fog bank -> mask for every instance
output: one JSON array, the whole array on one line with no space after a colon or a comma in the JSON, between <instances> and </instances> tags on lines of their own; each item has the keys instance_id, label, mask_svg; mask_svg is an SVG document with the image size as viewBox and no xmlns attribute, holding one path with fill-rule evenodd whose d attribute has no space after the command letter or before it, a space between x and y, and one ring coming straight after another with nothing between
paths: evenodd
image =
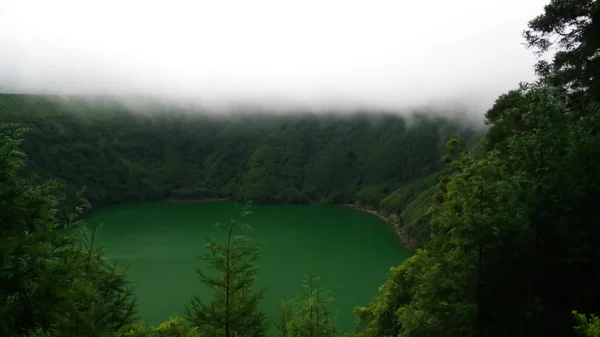
<instances>
[{"instance_id":1,"label":"fog bank","mask_svg":"<svg viewBox=\"0 0 600 337\"><path fill-rule=\"evenodd\" d=\"M546 0L472 0L413 2L403 1L266 1L143 1L5 0L0 3L0 84L3 92L17 92L96 95L138 95L198 102L208 106L242 102L280 107L405 110L425 105L459 105L480 117L499 94L517 86L518 82L533 79L534 54L522 45L521 33L529 20L541 13Z\"/></svg>"}]
</instances>

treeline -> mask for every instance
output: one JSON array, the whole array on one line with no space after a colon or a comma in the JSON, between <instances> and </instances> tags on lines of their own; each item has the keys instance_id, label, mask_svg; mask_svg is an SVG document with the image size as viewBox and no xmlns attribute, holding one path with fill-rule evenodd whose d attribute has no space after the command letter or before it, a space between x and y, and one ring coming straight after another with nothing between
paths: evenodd
<instances>
[{"instance_id":1,"label":"treeline","mask_svg":"<svg viewBox=\"0 0 600 337\"><path fill-rule=\"evenodd\" d=\"M35 172L47 178L57 178L65 182L68 207L77 201L76 192L85 186L83 196L95 207L116 203L171 199L223 198L258 203L356 203L363 207L380 208L397 215L409 236L420 244L428 238L429 207L433 204L431 193L421 196L418 202L408 203L437 184L436 177L444 165L440 160L447 140L456 136L476 140L482 130L460 119L439 117L424 112L408 117L381 113L344 115L334 114L288 114L278 115L248 111L227 115L209 114L197 108L171 106L157 102L134 106L111 99L63 98L31 95L0 95L0 106L6 119L30 128L22 145Z\"/></svg>"},{"instance_id":2,"label":"treeline","mask_svg":"<svg viewBox=\"0 0 600 337\"><path fill-rule=\"evenodd\" d=\"M430 241L402 266L393 269L379 296L370 305L356 309L360 325L354 337L397 336L401 337L468 336L600 336L600 248L600 93L599 89L600 59L600 6L598 1L564 1L552 0L541 15L531 21L524 35L529 47L543 52L554 46L559 49L551 62L541 61L536 66L539 77L534 83L522 83L518 88L500 96L485 116L490 128L478 150L469 149L459 138L448 141L445 159L450 171L440 181L433 197L442 204L433 210Z\"/></svg>"},{"instance_id":3,"label":"treeline","mask_svg":"<svg viewBox=\"0 0 600 337\"><path fill-rule=\"evenodd\" d=\"M157 108L139 111L114 101L85 103L84 99L63 101L43 96L15 95L0 95L0 105L6 118L31 128L23 145L32 163L53 177L61 178L71 187L79 188L86 186L85 197L95 206L128 201L157 200L168 198L227 198L258 203L351 203L357 200L375 206L387 195L402 185L436 172L443 166L440 160L445 142L455 135L471 139L476 131L463 121L423 114L407 117L388 115L302 115L281 116L250 113L218 117L198 111L170 109L164 112Z\"/></svg>"}]
</instances>

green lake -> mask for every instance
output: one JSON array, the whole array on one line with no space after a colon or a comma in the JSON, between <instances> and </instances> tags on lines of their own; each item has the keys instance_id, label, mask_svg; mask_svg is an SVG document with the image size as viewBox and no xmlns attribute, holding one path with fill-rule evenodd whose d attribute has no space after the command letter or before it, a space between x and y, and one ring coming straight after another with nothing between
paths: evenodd
<instances>
[{"instance_id":1,"label":"green lake","mask_svg":"<svg viewBox=\"0 0 600 337\"><path fill-rule=\"evenodd\" d=\"M391 267L399 265L412 254L401 246L390 225L371 214L340 206L286 205L253 205L247 220L254 230L248 234L263 251L259 263L257 286L266 287L266 294L261 307L272 317L280 300L293 297L300 289L303 276L313 272L321 278L321 284L330 290L335 300L333 304L339 311L338 321L343 331L349 331L355 326L354 307L368 304L378 293L378 287L384 283ZM206 288L200 283L194 269L200 265L198 257L204 250L206 235L222 236L221 231L213 225L217 222L225 223L239 211L243 205L230 202L175 203L158 202L119 205L100 209L85 220L89 225L104 224L98 233L98 242L106 247L107 257L119 265L131 264L127 274L133 285L138 301L142 318L151 323L156 324L184 313L184 307L194 295L209 296Z\"/></svg>"}]
</instances>

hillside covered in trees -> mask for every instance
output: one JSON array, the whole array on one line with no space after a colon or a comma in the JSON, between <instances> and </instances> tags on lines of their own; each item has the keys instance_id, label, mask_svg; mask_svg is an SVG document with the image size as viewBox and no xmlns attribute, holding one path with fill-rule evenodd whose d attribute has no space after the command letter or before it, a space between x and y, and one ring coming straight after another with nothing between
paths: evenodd
<instances>
[{"instance_id":1,"label":"hillside covered in trees","mask_svg":"<svg viewBox=\"0 0 600 337\"><path fill-rule=\"evenodd\" d=\"M500 95L485 117L490 127L479 146L471 146L459 127L419 118L412 125L430 132L412 134L401 119L380 118L379 131L370 131L377 123L332 123L340 116L249 120L237 115L235 124L205 117L214 133L190 127L195 116L170 118L165 115L130 116L121 113L83 116L51 112L53 105L42 98L3 97L14 114L6 117L33 127L33 133L21 145L19 128L4 122L1 134L0 191L2 246L0 264L0 332L12 336L148 336L148 330L135 316L135 303L124 276L108 264L89 242L69 234L77 228L60 215L55 182L32 181L31 172L63 178L72 189L86 184L94 187L88 198L112 196L107 203L132 200L142 195L160 197L211 197L250 198L268 202L295 200L337 202L361 201L360 195L376 195L370 204L396 212L410 210L410 206L395 206L426 196L439 204L430 211L430 238L407 262L392 270L377 299L356 310L358 325L351 337L578 336L600 336L600 248L600 135L600 2L590 0L551 0L542 13L531 21L524 34L527 46L539 52L557 49L551 60L536 64L538 79ZM205 259L217 266L221 276L212 278L199 272L201 279L215 290L213 302L201 303L192 298L186 318L175 318L154 330L160 336L267 336L265 318L255 308L263 292L251 288L256 254L250 243L242 237L233 243L210 242ZM278 336L337 336L334 323L325 312L329 298L308 279L306 292L289 302L283 302L275 322ZM108 164L108 171L122 173L112 178L82 164L88 159ZM181 129L208 140L190 145L194 152L173 140L189 135ZM257 185L282 181L273 196L260 194ZM441 152L446 130L440 126L447 125L456 133ZM231 244L241 253L234 267L229 268ZM287 153L310 154L298 166ZM362 131L362 143L350 136L354 127ZM137 186L135 195L124 197L128 185ZM298 136L302 141L284 141L282 134ZM162 130L162 138L138 130ZM396 142L385 142L397 134L394 130L405 130ZM95 174L111 181L93 184ZM29 153L28 168L19 148ZM50 108L28 110L28 104ZM193 180L192 191L185 191L188 180ZM189 171L172 172L176 167L188 167ZM236 277L237 287L231 288L230 277ZM440 155L447 166L437 166ZM179 133L171 126L179 120ZM167 177L180 177L179 185ZM307 150L293 150L306 143ZM302 173L288 173L302 166ZM376 158L388 158L372 166ZM188 178L199 170L200 178ZM136 132L135 139L122 136ZM308 128L317 119L319 127ZM143 123L155 129L138 128ZM322 140L319 148L311 140Z\"/></svg>"},{"instance_id":2,"label":"hillside covered in trees","mask_svg":"<svg viewBox=\"0 0 600 337\"><path fill-rule=\"evenodd\" d=\"M197 199L218 198L259 203L300 203L355 204L397 215L407 230L407 235L420 245L428 236L429 207L433 204L432 191L445 164L440 160L446 140L456 136L478 141L482 128L459 118L441 117L423 112L406 117L384 113L342 115L336 114L279 114L247 111L230 114L211 114L196 108L180 108L158 103L133 106L112 99L18 95L0 95L0 101L5 119L29 128L22 146L34 171L44 177L60 179L66 184L68 199L75 200L76 192L85 187L83 195L95 208L115 203L172 199Z\"/></svg>"},{"instance_id":3,"label":"hillside covered in trees","mask_svg":"<svg viewBox=\"0 0 600 337\"><path fill-rule=\"evenodd\" d=\"M600 63L600 3L596 1L565 1L551 0L542 14L532 20L524 34L527 46L539 52L557 49L551 61L541 60L535 65L539 79L532 83L521 83L518 87L500 96L486 114L486 123L490 125L479 150L473 151L458 139L449 140L445 159L451 171L441 179L435 197L441 204L431 218L431 240L404 264L392 270L388 281L381 289L381 295L369 305L356 310L360 322L355 337L406 336L600 336L600 272L600 213L600 94L598 90Z\"/></svg>"}]
</instances>

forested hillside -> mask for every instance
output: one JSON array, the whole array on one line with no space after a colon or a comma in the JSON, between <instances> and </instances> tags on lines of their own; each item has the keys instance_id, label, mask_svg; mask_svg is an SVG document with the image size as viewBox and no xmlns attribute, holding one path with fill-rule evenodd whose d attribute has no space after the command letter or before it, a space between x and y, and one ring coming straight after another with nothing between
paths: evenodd
<instances>
[{"instance_id":1,"label":"forested hillside","mask_svg":"<svg viewBox=\"0 0 600 337\"><path fill-rule=\"evenodd\" d=\"M457 139L448 142L445 159L450 171L440 182L434 197L442 203L434 210L431 222L431 240L403 265L393 269L379 296L369 305L356 310L360 322L356 337L397 336L401 337L478 336L600 336L600 272L600 210L600 94L598 90L600 63L600 5L598 1L564 1L552 0L541 15L532 20L524 34L528 46L541 53L555 47L558 51L549 62L542 60L535 66L539 77L534 83L525 83L499 97L485 116L490 127L480 147L474 151Z\"/></svg>"},{"instance_id":2,"label":"forested hillside","mask_svg":"<svg viewBox=\"0 0 600 337\"><path fill-rule=\"evenodd\" d=\"M385 198L385 212L399 214L418 195L436 185L438 173L444 166L440 159L444 152L444 143L453 136L471 140L481 131L465 120L440 117L424 113L406 117L383 113L343 115L333 114L279 114L266 113L210 114L203 111L160 104L131 106L114 100L21 95L0 95L0 101L5 119L30 127L22 147L27 154L31 165L43 176L62 179L66 184L71 201L77 189L86 188L84 196L95 207L117 203L147 200L223 198L260 203L358 203L363 207L377 208ZM432 200L429 192L405 221L413 228L423 227L410 232L421 242L428 236L427 213Z\"/></svg>"}]
</instances>

